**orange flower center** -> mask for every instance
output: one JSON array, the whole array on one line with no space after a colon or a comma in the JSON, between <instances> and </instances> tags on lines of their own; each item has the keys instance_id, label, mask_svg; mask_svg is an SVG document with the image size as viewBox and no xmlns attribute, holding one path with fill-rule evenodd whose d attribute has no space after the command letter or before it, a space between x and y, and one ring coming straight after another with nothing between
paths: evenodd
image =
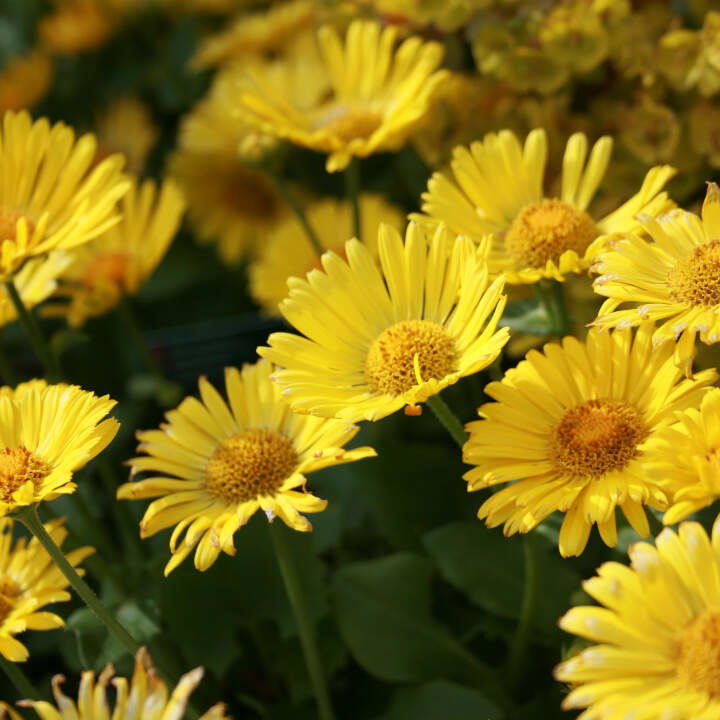
<instances>
[{"instance_id":1,"label":"orange flower center","mask_svg":"<svg viewBox=\"0 0 720 720\"><path fill-rule=\"evenodd\" d=\"M5 620L14 608L21 593L21 588L12 578L5 576L0 576L0 625Z\"/></svg>"},{"instance_id":2,"label":"orange flower center","mask_svg":"<svg viewBox=\"0 0 720 720\"><path fill-rule=\"evenodd\" d=\"M0 241L9 240L15 240L17 235L17 224L20 219L24 218L27 225L28 235L31 236L35 228L35 224L28 218L20 213L10 210L0 210Z\"/></svg>"},{"instance_id":3,"label":"orange flower center","mask_svg":"<svg viewBox=\"0 0 720 720\"><path fill-rule=\"evenodd\" d=\"M126 253L118 252L100 254L95 257L88 263L83 276L83 282L87 287L92 288L99 286L113 285L119 288L123 287L129 260L129 256Z\"/></svg>"},{"instance_id":4,"label":"orange flower center","mask_svg":"<svg viewBox=\"0 0 720 720\"><path fill-rule=\"evenodd\" d=\"M36 488L41 481L50 471L50 465L39 458L23 446L12 448L4 448L0 450L0 501L10 504L13 502L13 494L30 480Z\"/></svg>"},{"instance_id":5,"label":"orange flower center","mask_svg":"<svg viewBox=\"0 0 720 720\"><path fill-rule=\"evenodd\" d=\"M689 689L707 694L714 698L720 696L720 612L706 610L697 616L683 629L678 642L676 660L677 676Z\"/></svg>"},{"instance_id":6,"label":"orange flower center","mask_svg":"<svg viewBox=\"0 0 720 720\"><path fill-rule=\"evenodd\" d=\"M416 355L420 376L423 381L431 379L440 380L455 370L457 353L454 340L450 337L442 326L437 323L425 320L411 320L397 323L387 328L374 340L368 352L365 363L365 375L369 386L374 392L398 396L418 384L415 366Z\"/></svg>"},{"instance_id":7,"label":"orange flower center","mask_svg":"<svg viewBox=\"0 0 720 720\"><path fill-rule=\"evenodd\" d=\"M205 485L210 494L227 503L240 503L249 501L265 495L273 495L278 492L284 480L290 476L298 465L298 456L291 442L284 435L265 429L248 429L240 432L223 441L217 448L207 464L205 472Z\"/></svg>"},{"instance_id":8,"label":"orange flower center","mask_svg":"<svg viewBox=\"0 0 720 720\"><path fill-rule=\"evenodd\" d=\"M572 250L582 257L591 242L597 237L598 232L593 220L586 212L557 199L543 199L524 208L513 221L505 236L506 251L514 258L518 266L543 269L548 261L557 262L564 252Z\"/></svg>"},{"instance_id":9,"label":"orange flower center","mask_svg":"<svg viewBox=\"0 0 720 720\"><path fill-rule=\"evenodd\" d=\"M678 261L669 274L667 280L670 297L677 302L687 302L693 305L702 306L714 306L720 304L720 240L714 240L695 248L691 254Z\"/></svg>"},{"instance_id":10,"label":"orange flower center","mask_svg":"<svg viewBox=\"0 0 720 720\"><path fill-rule=\"evenodd\" d=\"M363 109L350 109L342 107L338 107L327 113L317 125L318 129L323 129L336 136L345 144L357 139L367 139L382 125L382 116L374 111Z\"/></svg>"},{"instance_id":11,"label":"orange flower center","mask_svg":"<svg viewBox=\"0 0 720 720\"><path fill-rule=\"evenodd\" d=\"M638 453L637 447L647 435L648 431L640 411L628 403L606 399L588 401L567 411L552 431L550 442L550 456L557 471L560 475L598 478L606 473L624 468Z\"/></svg>"}]
</instances>

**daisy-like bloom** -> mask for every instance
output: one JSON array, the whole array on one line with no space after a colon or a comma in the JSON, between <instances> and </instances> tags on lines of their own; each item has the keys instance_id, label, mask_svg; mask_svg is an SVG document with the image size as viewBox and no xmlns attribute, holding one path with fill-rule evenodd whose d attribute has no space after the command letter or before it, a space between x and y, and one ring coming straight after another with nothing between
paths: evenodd
<instances>
[{"instance_id":1,"label":"daisy-like bloom","mask_svg":"<svg viewBox=\"0 0 720 720\"><path fill-rule=\"evenodd\" d=\"M152 180L136 185L122 198L122 220L96 239L73 250L73 265L63 274L60 294L68 296L70 301L62 310L71 326L81 326L89 317L103 314L115 306L123 296L136 293L151 275L164 256L178 228L184 208L183 196L173 181L165 181L159 191Z\"/></svg>"},{"instance_id":2,"label":"daisy-like bloom","mask_svg":"<svg viewBox=\"0 0 720 720\"><path fill-rule=\"evenodd\" d=\"M183 675L171 693L163 680L157 676L147 650L143 646L136 655L134 672L131 679L116 676L112 665L108 664L96 679L94 671L86 671L82 673L76 700L63 694L62 688L65 678L62 674L54 676L52 682L55 704L44 701L23 700L17 705L32 708L42 720L98 720L112 717L112 720L180 720L184 718L190 696L202 679L204 669L199 667ZM202 715L200 720L229 720L225 713L225 706L219 702ZM23 716L5 703L0 703L0 719L4 709L12 720L23 720Z\"/></svg>"},{"instance_id":3,"label":"daisy-like bloom","mask_svg":"<svg viewBox=\"0 0 720 720\"><path fill-rule=\"evenodd\" d=\"M54 613L41 610L45 605L72 599L66 589L69 583L36 538L20 538L13 544L13 520L0 517L0 655L13 662L24 662L29 656L29 651L15 636L27 630L50 630L64 626L64 620ZM62 545L68 534L63 519L56 519L43 526L58 547ZM90 547L82 547L65 554L66 558L81 576L84 572L78 565L95 550Z\"/></svg>"},{"instance_id":4,"label":"daisy-like bloom","mask_svg":"<svg viewBox=\"0 0 720 720\"><path fill-rule=\"evenodd\" d=\"M116 403L107 396L99 397L78 387L64 384L48 385L41 379L21 384L14 389L6 387L0 388L0 517L18 508L74 492L76 488L71 475L101 452L114 439L120 424L113 418L104 419Z\"/></svg>"},{"instance_id":5,"label":"daisy-like bloom","mask_svg":"<svg viewBox=\"0 0 720 720\"><path fill-rule=\"evenodd\" d=\"M117 222L116 203L130 186L121 173L123 160L116 155L94 165L96 142L92 135L85 135L76 140L74 131L62 123L52 125L44 118L34 122L27 112L16 113L9 111L3 115L0 131L0 164L3 168L0 188L0 281L9 280L28 258L45 254L51 250L75 247L96 237Z\"/></svg>"},{"instance_id":6,"label":"daisy-like bloom","mask_svg":"<svg viewBox=\"0 0 720 720\"><path fill-rule=\"evenodd\" d=\"M534 283L543 277L563 281L568 273L580 273L588 268L596 247L592 244L602 234L630 230L637 226L636 215L641 212L654 215L673 206L662 189L675 172L670 166L657 166L649 171L638 193L604 218L594 218L587 210L607 170L612 148L612 139L607 136L600 138L588 153L588 140L582 132L569 137L564 154L561 188L558 196L547 195L543 188L547 151L547 138L544 130L536 129L529 133L523 146L510 130L487 134L483 140L455 149L451 163L453 178L442 172L434 173L428 183L428 190L422 195L424 215L413 216L417 221L434 225L443 223L454 233L476 239L493 233L494 241L489 260L491 274L505 273L508 283Z\"/></svg>"},{"instance_id":7,"label":"daisy-like bloom","mask_svg":"<svg viewBox=\"0 0 720 720\"><path fill-rule=\"evenodd\" d=\"M716 388L705 395L699 408L689 408L677 416L677 422L661 431L646 444L648 474L657 480L668 494L670 505L662 520L667 524L674 524L715 501L720 495L720 401L720 389Z\"/></svg>"},{"instance_id":8,"label":"daisy-like bloom","mask_svg":"<svg viewBox=\"0 0 720 720\"><path fill-rule=\"evenodd\" d=\"M407 38L395 51L396 29L392 27L383 28L375 21L354 20L350 25L344 43L333 28L326 26L321 28L318 35L322 57L331 79L331 94L329 99L310 109L299 108L286 98L280 86L257 83L242 95L241 102L249 118L266 132L300 145L329 154L325 168L330 172L344 169L354 156L363 157L379 152L398 149L428 110L433 93L446 76L445 71L438 71L443 52L440 43L422 41L416 37Z\"/></svg>"},{"instance_id":9,"label":"daisy-like bloom","mask_svg":"<svg viewBox=\"0 0 720 720\"><path fill-rule=\"evenodd\" d=\"M703 343L713 344L720 340L720 277L717 270L720 259L720 190L716 184L709 183L701 217L678 208L657 218L642 217L642 228L652 237L650 242L636 232L617 237L605 252L598 255L592 270L600 275L594 282L595 292L608 298L601 307L594 324L601 327L625 327L637 325L647 319L660 323L652 336L654 345L668 343L674 346L676 363L690 376L692 361L696 353L695 342L698 336ZM616 309L626 303L632 303L630 308Z\"/></svg>"},{"instance_id":10,"label":"daisy-like bloom","mask_svg":"<svg viewBox=\"0 0 720 720\"><path fill-rule=\"evenodd\" d=\"M309 270L320 267L320 259L296 218L292 216L281 223L269 234L256 259L249 265L249 289L252 296L267 313L279 315L278 305L288 295L288 277L304 277ZM350 204L325 198L310 205L305 210L308 219L324 249L343 255L345 240L353 235L353 216ZM378 228L383 221L400 230L404 225L404 216L399 210L388 203L379 195L363 195L360 200L362 234L367 240L367 246L373 256L377 255Z\"/></svg>"},{"instance_id":11,"label":"daisy-like bloom","mask_svg":"<svg viewBox=\"0 0 720 720\"><path fill-rule=\"evenodd\" d=\"M419 404L465 376L478 372L492 363L508 340L508 328L496 329L506 302L502 277L489 283L486 259L488 243L477 247L467 238L456 238L441 228L430 236L412 222L407 228L405 242L397 231L384 223L378 233L379 266L366 246L354 239L346 243L343 256L327 251L322 257L322 268L308 272L307 279L291 278L288 282L290 296L279 305L282 315L305 337L287 333L271 333L268 346L257 350L282 368L275 375L295 411L352 421L380 419L406 406Z\"/></svg>"},{"instance_id":12,"label":"daisy-like bloom","mask_svg":"<svg viewBox=\"0 0 720 720\"><path fill-rule=\"evenodd\" d=\"M44 97L49 89L52 75L52 64L46 54L36 49L24 55L14 57L9 60L0 73L0 113L9 110L18 110L32 107Z\"/></svg>"},{"instance_id":13,"label":"daisy-like bloom","mask_svg":"<svg viewBox=\"0 0 720 720\"><path fill-rule=\"evenodd\" d=\"M600 567L597 575L583 583L584 590L601 605L572 607L559 622L564 630L596 643L562 663L555 670L555 677L573 688L562 704L565 709L585 709L576 720L613 720L623 718L642 720L717 720L720 715L720 525L716 519L710 539L702 526L694 522L682 522L677 533L666 527L652 545L641 541L629 549L630 567L616 562L607 562Z\"/></svg>"},{"instance_id":14,"label":"daisy-like bloom","mask_svg":"<svg viewBox=\"0 0 720 720\"><path fill-rule=\"evenodd\" d=\"M306 490L307 474L326 467L351 462L376 455L373 449L367 447L345 450L343 446L355 436L359 428L341 421L323 420L293 413L277 386L271 382L272 365L262 360L241 370L228 368L225 374L227 402L205 378L199 380L200 400L190 396L166 415L167 423L160 429L138 433L139 448L145 454L129 461L133 473L150 472L154 476L122 485L117 492L118 499L160 498L149 505L140 524L141 536L146 538L175 525L170 541L172 556L165 568L166 576L194 550L195 567L203 572L213 564L221 551L234 555L233 535L261 508L271 521L275 516L297 531L309 531L313 528L303 513L321 512L327 504Z\"/></svg>"},{"instance_id":15,"label":"daisy-like bloom","mask_svg":"<svg viewBox=\"0 0 720 720\"><path fill-rule=\"evenodd\" d=\"M547 343L542 353L534 350L499 382L489 383L484 392L497 401L479 407L480 420L467 424L470 435L464 449L464 461L476 466L465 474L469 491L510 483L485 501L477 514L492 528L504 523L504 534L527 533L554 511L565 512L559 539L559 552L566 557L583 553L593 524L597 524L602 540L610 547L617 543L615 511L618 506L639 535L646 536L649 530L643 505L665 510L668 502L667 493L647 474L645 445L662 429L674 422L676 412L698 405L709 384L718 377L714 370L699 372L693 380L683 378L673 362L673 351L669 344L655 351L651 344L652 328L647 324L640 327L634 337L630 329L607 332L591 329L585 342L567 336L561 344Z\"/></svg>"}]
</instances>

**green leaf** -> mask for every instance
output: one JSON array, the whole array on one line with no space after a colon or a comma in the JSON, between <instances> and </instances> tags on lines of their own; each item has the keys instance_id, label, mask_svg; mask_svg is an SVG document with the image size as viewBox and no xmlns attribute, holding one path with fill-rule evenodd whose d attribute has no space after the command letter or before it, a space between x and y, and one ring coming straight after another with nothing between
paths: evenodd
<instances>
[{"instance_id":1,"label":"green leaf","mask_svg":"<svg viewBox=\"0 0 720 720\"><path fill-rule=\"evenodd\" d=\"M537 298L531 297L512 301L508 303L500 322L500 326L506 326L515 332L544 336L554 334L553 324L544 307Z\"/></svg>"},{"instance_id":2,"label":"green leaf","mask_svg":"<svg viewBox=\"0 0 720 720\"><path fill-rule=\"evenodd\" d=\"M129 601L122 604L116 613L116 618L120 623L140 645L147 645L160 631L159 627L135 602ZM107 663L116 661L128 652L126 648L112 635L108 635L96 661L97 666L103 666Z\"/></svg>"},{"instance_id":3,"label":"green leaf","mask_svg":"<svg viewBox=\"0 0 720 720\"><path fill-rule=\"evenodd\" d=\"M416 687L399 689L395 694L389 712L383 715L379 720L450 720L500 720L504 715L500 709L479 691L442 680L438 680Z\"/></svg>"},{"instance_id":4,"label":"green leaf","mask_svg":"<svg viewBox=\"0 0 720 720\"><path fill-rule=\"evenodd\" d=\"M522 545L523 539L517 536L506 538L498 531L487 528L479 522L467 523L456 522L446 525L427 534L424 539L426 547L444 578L475 603L492 614L513 619L519 616L524 590L524 558ZM542 538L538 537L532 541L544 543L538 554L541 564L540 573L543 588L550 589L540 595L535 621L536 629L545 636L557 634L557 620L569 605L571 595L580 586L580 579L559 556L555 547L547 547Z\"/></svg>"},{"instance_id":5,"label":"green leaf","mask_svg":"<svg viewBox=\"0 0 720 720\"><path fill-rule=\"evenodd\" d=\"M346 565L335 574L332 592L340 630L357 662L373 675L394 682L413 682L445 677L476 683L487 674L486 668L451 636L446 629L430 616L432 567L426 559L409 553L399 553L380 559Z\"/></svg>"}]
</instances>

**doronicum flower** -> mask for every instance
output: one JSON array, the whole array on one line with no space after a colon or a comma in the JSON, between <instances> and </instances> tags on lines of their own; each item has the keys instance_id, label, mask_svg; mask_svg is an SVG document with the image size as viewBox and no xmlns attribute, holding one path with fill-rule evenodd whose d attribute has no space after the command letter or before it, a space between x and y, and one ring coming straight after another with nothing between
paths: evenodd
<instances>
[{"instance_id":1,"label":"doronicum flower","mask_svg":"<svg viewBox=\"0 0 720 720\"><path fill-rule=\"evenodd\" d=\"M14 390L8 387L0 388L0 518L16 509L73 492L77 488L72 479L74 473L102 451L114 439L120 424L113 418L104 419L116 403L107 396L99 397L78 387L64 384L48 385L41 379L18 385Z\"/></svg>"},{"instance_id":2,"label":"doronicum flower","mask_svg":"<svg viewBox=\"0 0 720 720\"><path fill-rule=\"evenodd\" d=\"M62 674L54 676L52 682L55 704L44 701L24 700L17 704L33 709L42 720L97 720L110 717L114 720L180 720L184 718L190 696L202 679L203 669L199 667L183 675L171 694L164 681L157 676L147 651L143 646L136 655L134 672L132 678L116 677L113 666L108 664L97 678L93 671L82 672L77 700L63 694L62 688L65 678ZM228 720L223 703L218 703L201 716L200 720ZM11 720L23 720L22 716L5 703L0 703L0 716L3 709L9 713ZM114 705L110 701L109 685L113 686L111 693L114 698Z\"/></svg>"},{"instance_id":3,"label":"doronicum flower","mask_svg":"<svg viewBox=\"0 0 720 720\"><path fill-rule=\"evenodd\" d=\"M121 200L122 220L98 238L75 249L72 253L73 264L62 276L60 294L69 297L69 304L53 309L62 311L71 326L80 326L90 317L103 314L118 304L123 296L135 294L148 279L164 256L179 226L184 207L182 194L174 182L167 179L159 190L151 179L135 185Z\"/></svg>"},{"instance_id":4,"label":"doronicum flower","mask_svg":"<svg viewBox=\"0 0 720 720\"><path fill-rule=\"evenodd\" d=\"M489 383L484 392L496 401L479 407L480 420L467 424L470 436L464 448L464 461L475 466L464 475L470 491L507 484L483 503L477 515L492 528L504 523L505 535L529 532L555 510L565 513L559 537L559 549L562 556L580 555L585 548L593 524L597 524L602 540L611 547L617 543L616 510L618 506L637 533L645 537L649 531L643 505L665 510L669 495L646 473L647 454L645 447L661 429L674 422L676 412L697 406L708 386L717 376L714 370L702 371L692 380L683 378L673 362L673 348L668 344L654 351L651 341L652 328L645 324L633 335L631 330L602 331L591 329L585 342L567 336L561 344L547 343L542 353L533 350L499 382Z\"/></svg>"},{"instance_id":5,"label":"doronicum flower","mask_svg":"<svg viewBox=\"0 0 720 720\"><path fill-rule=\"evenodd\" d=\"M268 234L256 258L249 266L249 289L252 296L266 312L275 315L279 314L278 305L288 294L288 277L304 277L309 270L321 267L320 259L302 227L294 216L289 216ZM315 232L322 247L343 254L345 239L353 235L353 214L349 201L341 202L331 199L324 199L309 205L305 211L308 220ZM380 196L363 194L360 198L361 232L371 253L376 258L378 230L382 222L389 224L399 230L405 225L404 215Z\"/></svg>"},{"instance_id":6,"label":"doronicum flower","mask_svg":"<svg viewBox=\"0 0 720 720\"><path fill-rule=\"evenodd\" d=\"M533 283L544 277L563 281L568 273L579 273L587 269L597 248L594 242L602 234L633 229L638 224L634 216L640 212L653 215L672 206L662 188L675 172L670 166L657 166L649 171L639 192L607 216L599 219L586 212L607 170L612 148L612 139L605 135L595 143L588 156L588 142L584 133L576 133L569 138L564 155L561 188L558 196L546 194L543 188L547 151L547 138L544 130L536 129L529 133L523 146L510 130L487 134L483 140L455 149L451 165L453 178L442 172L434 173L428 183L428 190L422 195L424 215L414 215L413 220L433 226L443 222L453 233L478 239L487 234L495 236L489 257L490 273L495 274L505 273L508 283Z\"/></svg>"},{"instance_id":7,"label":"doronicum flower","mask_svg":"<svg viewBox=\"0 0 720 720\"><path fill-rule=\"evenodd\" d=\"M603 563L596 576L584 582L583 589L601 605L572 607L559 621L562 629L596 643L559 665L555 671L555 677L573 688L562 703L565 709L587 709L578 716L578 720L629 718L688 720L715 720L720 714L720 525L716 519L711 540L702 526L694 522L682 523L677 534L666 527L655 540L655 546L640 541L629 549L631 567L615 562Z\"/></svg>"},{"instance_id":8,"label":"doronicum flower","mask_svg":"<svg viewBox=\"0 0 720 720\"><path fill-rule=\"evenodd\" d=\"M170 541L172 556L165 568L166 576L195 549L195 567L203 572L213 564L221 551L234 555L233 535L261 508L271 521L275 516L297 531L310 531L312 526L303 513L321 512L327 504L306 490L306 475L320 469L373 456L375 451L367 447L345 450L343 446L355 436L359 428L340 421L324 420L293 414L277 386L271 382L272 365L265 360L241 369L229 368L225 374L227 403L204 377L199 382L201 400L191 397L185 399L178 408L165 414L168 422L159 429L138 433L140 456L129 461L133 474L148 471L153 477L122 485L118 490L118 499L160 498L150 504L140 524L141 536L147 537L175 525Z\"/></svg>"},{"instance_id":9,"label":"doronicum flower","mask_svg":"<svg viewBox=\"0 0 720 720\"><path fill-rule=\"evenodd\" d=\"M29 651L15 636L28 630L50 630L64 626L64 620L54 613L41 610L45 605L72 599L66 589L69 583L36 538L20 538L13 542L13 519L0 517L0 655L13 662L24 662L29 656ZM68 535L63 519L55 519L43 526L57 546L61 546ZM77 566L95 550L90 547L82 547L64 554L66 558L81 576L85 572Z\"/></svg>"},{"instance_id":10,"label":"doronicum flower","mask_svg":"<svg viewBox=\"0 0 720 720\"><path fill-rule=\"evenodd\" d=\"M259 353L282 367L275 375L294 410L351 421L378 420L406 406L421 403L465 376L478 372L492 363L508 340L508 328L496 329L506 302L502 277L490 283L486 264L487 242L477 248L470 239L453 237L441 227L430 237L413 222L407 228L405 243L398 232L385 224L380 227L378 240L379 266L366 246L353 239L345 244L344 258L330 251L322 255L322 269L309 272L306 279L290 278L289 297L280 304L280 312L304 337L287 333L273 333Z\"/></svg>"},{"instance_id":11,"label":"doronicum flower","mask_svg":"<svg viewBox=\"0 0 720 720\"><path fill-rule=\"evenodd\" d=\"M280 86L257 84L242 95L241 102L246 116L266 132L300 145L329 154L325 168L330 172L344 169L354 156L365 157L378 152L398 149L427 111L434 91L446 76L445 71L437 71L443 55L442 45L435 42L424 42L415 36L407 39L395 50L396 29L392 27L381 28L380 23L355 19L350 25L344 43L332 27L324 25L319 32L320 48L323 60L331 79L331 93L329 99L309 109L296 107L283 93Z\"/></svg>"},{"instance_id":12,"label":"doronicum flower","mask_svg":"<svg viewBox=\"0 0 720 720\"><path fill-rule=\"evenodd\" d=\"M698 336L703 343L713 344L720 340L720 276L717 270L720 259L720 190L716 184L710 182L702 210L702 218L678 208L656 218L642 217L642 227L650 237L649 241L636 232L621 235L611 241L606 251L599 254L592 270L600 275L594 282L595 292L608 298L601 307L594 324L602 328L635 326L647 319L659 323L653 334L653 345L668 343L674 347L676 362L688 376L692 371L692 361L696 353L695 342ZM617 309L626 303L632 304L629 308Z\"/></svg>"},{"instance_id":13,"label":"doronicum flower","mask_svg":"<svg viewBox=\"0 0 720 720\"><path fill-rule=\"evenodd\" d=\"M88 134L76 140L74 132L61 122L52 125L44 118L34 122L26 112L15 113L9 111L4 114L0 131L0 163L3 169L0 185L0 281L9 280L28 258L45 254L51 250L75 247L100 235L119 219L116 210L117 200L127 191L129 184L121 173L123 159L116 155L95 165L96 138Z\"/></svg>"}]
</instances>

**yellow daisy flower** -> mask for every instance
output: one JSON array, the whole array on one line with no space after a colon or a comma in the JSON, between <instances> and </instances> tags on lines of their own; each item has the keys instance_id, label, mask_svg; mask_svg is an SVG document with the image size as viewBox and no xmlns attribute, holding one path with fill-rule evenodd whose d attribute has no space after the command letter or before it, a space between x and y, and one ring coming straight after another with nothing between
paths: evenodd
<instances>
[{"instance_id":1,"label":"yellow daisy flower","mask_svg":"<svg viewBox=\"0 0 720 720\"><path fill-rule=\"evenodd\" d=\"M321 267L320 260L303 229L294 216L289 217L269 233L255 260L249 265L249 289L252 296L266 312L275 315L279 314L278 305L288 294L288 277L303 277L312 269ZM342 255L344 251L344 240L353 235L353 215L350 203L324 199L305 207L305 213L323 248ZM403 214L380 196L364 195L360 198L361 228L372 256L377 256L377 239L379 226L383 221L400 230L405 223Z\"/></svg>"},{"instance_id":2,"label":"yellow daisy flower","mask_svg":"<svg viewBox=\"0 0 720 720\"><path fill-rule=\"evenodd\" d=\"M29 656L29 651L15 636L27 630L50 630L64 626L64 620L54 613L41 610L45 605L72 599L66 589L69 583L36 538L20 538L13 543L13 519L0 517L0 655L13 662L24 662ZM57 546L61 546L68 535L63 519L56 519L43 526ZM95 550L90 547L82 547L65 554L66 558L81 576L85 572L77 566Z\"/></svg>"},{"instance_id":3,"label":"yellow daisy flower","mask_svg":"<svg viewBox=\"0 0 720 720\"><path fill-rule=\"evenodd\" d=\"M118 220L115 208L116 202L127 190L129 185L121 173L123 159L119 156L113 156L94 166L96 142L92 135L85 135L76 140L74 131L62 123L51 125L46 118L33 122L27 112L16 113L9 111L3 115L0 131L0 164L3 168L0 186L0 281L9 280L28 258L46 253L52 250L74 247L99 235Z\"/></svg>"},{"instance_id":4,"label":"yellow daisy flower","mask_svg":"<svg viewBox=\"0 0 720 720\"><path fill-rule=\"evenodd\" d=\"M116 403L107 396L99 397L78 387L64 384L48 385L41 379L18 385L14 390L7 387L0 389L0 517L18 508L74 492L76 488L71 475L101 452L114 439L120 424L113 418L104 419Z\"/></svg>"},{"instance_id":5,"label":"yellow daisy flower","mask_svg":"<svg viewBox=\"0 0 720 720\"><path fill-rule=\"evenodd\" d=\"M324 25L318 33L322 58L331 78L332 92L328 100L310 109L297 107L283 95L281 86L257 84L241 96L241 103L248 116L266 132L306 147L328 153L326 168L330 173L344 169L354 156L365 157L377 152L398 149L427 111L434 91L446 76L445 71L437 71L444 51L439 43L422 41L416 37L407 38L395 51L396 29L392 27L383 28L375 21L354 20L350 25L344 43L333 28Z\"/></svg>"},{"instance_id":6,"label":"yellow daisy flower","mask_svg":"<svg viewBox=\"0 0 720 720\"><path fill-rule=\"evenodd\" d=\"M60 293L70 297L70 303L62 308L70 326L81 326L89 317L103 314L116 305L124 295L135 294L152 274L164 256L178 228L184 208L183 196L173 181L165 181L159 190L151 179L139 185L134 183L132 190L122 198L122 220L98 238L77 248L72 252L73 264L63 275Z\"/></svg>"},{"instance_id":7,"label":"yellow daisy flower","mask_svg":"<svg viewBox=\"0 0 720 720\"><path fill-rule=\"evenodd\" d=\"M593 524L597 524L602 540L610 547L617 543L615 510L618 506L640 536L648 535L648 523L642 506L665 510L668 494L647 474L645 445L657 432L674 421L676 412L698 405L705 390L718 377L713 369L698 373L694 380L683 379L674 364L670 345L654 350L651 343L652 327L643 324L633 338L631 330L590 331L585 342L567 336L561 344L547 343L542 353L533 350L499 382L490 383L484 392L497 401L479 407L480 420L467 424L470 436L464 450L464 461L476 466L465 474L469 491L510 483L485 501L477 514L492 528L504 523L504 534L527 533L555 511L565 512L558 546L562 556L580 555L584 550Z\"/></svg>"},{"instance_id":8,"label":"yellow daisy flower","mask_svg":"<svg viewBox=\"0 0 720 720\"><path fill-rule=\"evenodd\" d=\"M643 228L653 239L649 242L637 233L626 234L611 242L607 250L598 255L592 270L600 275L594 282L595 292L608 298L601 307L594 324L603 327L625 327L637 325L647 319L660 323L652 336L655 346L669 341L674 346L676 362L689 376L696 351L695 342L698 336L703 343L713 344L720 340L720 279L717 268L720 257L720 190L715 183L710 183L702 210L702 218L678 208L655 219L641 217ZM616 309L625 303L633 303L633 308Z\"/></svg>"},{"instance_id":9,"label":"yellow daisy flower","mask_svg":"<svg viewBox=\"0 0 720 720\"><path fill-rule=\"evenodd\" d=\"M329 251L322 256L323 269L310 272L306 279L290 278L288 298L279 305L282 314L304 337L287 333L271 333L268 346L257 351L281 367L276 376L294 410L349 421L378 420L406 406L423 402L465 376L478 372L492 363L508 340L508 328L496 329L506 302L502 277L489 283L486 259L487 243L478 248L467 238L456 239L440 227L430 238L412 222L407 229L405 243L398 232L385 224L380 227L378 241L380 268L366 246L354 239L345 243L345 259Z\"/></svg>"},{"instance_id":10,"label":"yellow daisy flower","mask_svg":"<svg viewBox=\"0 0 720 720\"><path fill-rule=\"evenodd\" d=\"M560 626L568 632L597 643L559 665L555 671L555 677L573 688L562 704L565 709L588 708L577 716L578 720L614 720L618 718L692 720L716 720L720 715L720 558L720 524L716 520L711 541L703 527L694 521L681 524L677 534L667 527L656 539L655 546L642 542L629 548L630 567L614 562L605 563L598 569L598 575L583 583L584 590L602 606L574 606L560 621Z\"/></svg>"},{"instance_id":11,"label":"yellow daisy flower","mask_svg":"<svg viewBox=\"0 0 720 720\"><path fill-rule=\"evenodd\" d=\"M97 720L110 717L114 720L178 720L184 717L190 696L202 679L203 669L198 667L182 676L173 691L169 693L166 683L156 675L148 651L143 646L136 655L134 672L132 678L116 677L113 666L108 664L97 678L93 671L82 672L76 701L64 694L61 687L66 678L62 675L54 676L52 682L55 705L45 701L26 700L19 702L20 706L32 708L42 720ZM224 704L218 703L201 716L200 720L229 720L225 713ZM23 716L5 703L0 703L0 709L8 712L12 720L23 720ZM108 693L109 685L114 686L110 693L115 700L112 706Z\"/></svg>"},{"instance_id":12,"label":"yellow daisy flower","mask_svg":"<svg viewBox=\"0 0 720 720\"><path fill-rule=\"evenodd\" d=\"M9 110L18 110L32 107L45 96L50 86L53 70L51 62L47 55L39 50L35 49L21 56L12 57L3 68L0 74L0 113Z\"/></svg>"},{"instance_id":13,"label":"yellow daisy flower","mask_svg":"<svg viewBox=\"0 0 720 720\"><path fill-rule=\"evenodd\" d=\"M174 525L170 543L172 556L165 568L166 576L195 549L194 566L203 572L213 564L221 551L234 555L233 535L261 508L271 521L275 516L297 531L311 531L312 525L301 513L321 512L327 504L306 490L306 475L320 469L373 456L375 451L367 447L345 450L343 446L355 436L359 428L343 422L311 418L293 413L277 387L271 381L272 365L265 360L241 369L227 368L225 375L227 403L204 377L199 382L201 401L193 397L186 398L177 409L166 414L168 423L159 430L138 432L139 448L145 455L129 461L133 473L150 471L153 477L122 485L117 492L118 499L162 498L151 503L139 525L143 539Z\"/></svg>"},{"instance_id":14,"label":"yellow daisy flower","mask_svg":"<svg viewBox=\"0 0 720 720\"><path fill-rule=\"evenodd\" d=\"M667 524L674 524L715 501L720 495L720 389L716 388L705 395L699 408L689 408L677 416L677 422L656 434L645 446L648 459L648 473L657 480L668 494L670 505L662 520Z\"/></svg>"},{"instance_id":15,"label":"yellow daisy flower","mask_svg":"<svg viewBox=\"0 0 720 720\"><path fill-rule=\"evenodd\" d=\"M582 272L588 268L596 248L590 246L601 234L630 230L637 226L635 215L640 212L654 215L672 206L665 192L659 192L676 171L668 166L656 166L649 171L639 192L607 216L596 220L587 210L606 172L612 148L612 139L606 135L597 141L588 155L588 140L582 132L569 137L564 154L560 196L546 195L543 188L547 151L547 138L544 130L536 129L529 133L523 146L510 130L487 134L483 140L455 149L451 163L453 179L443 172L434 173L428 183L428 190L422 196L422 215L412 216L414 220L432 225L443 223L454 233L477 239L492 233L495 239L489 257L491 274L505 273L508 282L516 284L536 282L542 278L553 278L562 282L567 274Z\"/></svg>"}]
</instances>

